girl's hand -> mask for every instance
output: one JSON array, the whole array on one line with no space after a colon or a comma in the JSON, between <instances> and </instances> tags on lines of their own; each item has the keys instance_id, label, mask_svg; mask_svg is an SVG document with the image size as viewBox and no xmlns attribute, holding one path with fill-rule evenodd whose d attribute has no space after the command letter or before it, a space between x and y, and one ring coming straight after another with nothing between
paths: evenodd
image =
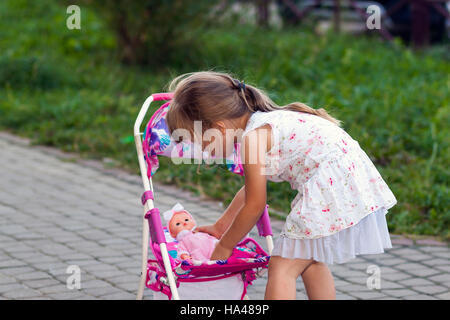
<instances>
[{"instance_id":1,"label":"girl's hand","mask_svg":"<svg viewBox=\"0 0 450 320\"><path fill-rule=\"evenodd\" d=\"M194 232L201 232L206 233L218 239L220 239L222 236L224 232L215 224L211 225L208 225L197 227Z\"/></svg>"},{"instance_id":2,"label":"girl's hand","mask_svg":"<svg viewBox=\"0 0 450 320\"><path fill-rule=\"evenodd\" d=\"M227 248L223 246L222 246L220 242L218 242L211 256L210 260L224 260L228 259L231 255L232 253L232 249Z\"/></svg>"}]
</instances>

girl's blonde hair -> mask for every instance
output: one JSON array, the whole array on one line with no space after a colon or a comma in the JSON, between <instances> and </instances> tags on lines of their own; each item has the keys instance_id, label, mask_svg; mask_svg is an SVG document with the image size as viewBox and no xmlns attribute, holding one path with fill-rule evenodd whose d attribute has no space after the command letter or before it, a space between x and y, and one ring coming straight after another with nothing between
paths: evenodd
<instances>
[{"instance_id":1,"label":"girl's blonde hair","mask_svg":"<svg viewBox=\"0 0 450 320\"><path fill-rule=\"evenodd\" d=\"M319 116L330 121L336 125L340 126L340 121L334 118L323 109L314 109L300 102L294 102L284 106L279 106L272 101L263 91L247 84L243 85L240 81L235 79L230 74L211 71L200 71L181 75L172 80L169 86L169 90L174 93L174 95L166 118L168 127L171 133L178 128L186 129L193 134L194 130L194 121L202 121L202 131L212 128L216 122L227 119L231 120L242 116L249 112L261 111L266 112L277 110L289 110L307 113Z\"/></svg>"}]
</instances>

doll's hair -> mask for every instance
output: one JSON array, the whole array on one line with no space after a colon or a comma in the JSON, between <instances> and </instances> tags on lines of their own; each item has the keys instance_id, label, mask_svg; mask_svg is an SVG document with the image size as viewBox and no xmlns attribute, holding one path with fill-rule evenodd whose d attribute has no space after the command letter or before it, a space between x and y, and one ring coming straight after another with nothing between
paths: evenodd
<instances>
[{"instance_id":1,"label":"doll's hair","mask_svg":"<svg viewBox=\"0 0 450 320\"><path fill-rule=\"evenodd\" d=\"M169 130L172 133L175 129L182 128L188 130L192 135L194 132L194 121L202 121L202 131L212 128L216 122L224 120L231 120L242 116L249 112L251 113L258 111L267 112L277 110L289 110L307 113L319 116L334 123L335 125L340 126L340 121L334 118L324 108L316 109L312 108L300 102L294 102L284 106L279 106L272 101L265 92L253 86L235 79L230 74L212 71L200 71L181 75L172 80L169 86L169 90L174 93L166 119Z\"/></svg>"}]
</instances>

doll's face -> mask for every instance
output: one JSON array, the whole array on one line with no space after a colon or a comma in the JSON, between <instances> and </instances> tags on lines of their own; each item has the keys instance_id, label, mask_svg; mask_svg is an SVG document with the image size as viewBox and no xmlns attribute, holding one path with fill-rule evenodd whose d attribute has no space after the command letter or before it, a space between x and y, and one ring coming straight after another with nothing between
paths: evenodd
<instances>
[{"instance_id":1,"label":"doll's face","mask_svg":"<svg viewBox=\"0 0 450 320\"><path fill-rule=\"evenodd\" d=\"M194 228L195 224L191 216L184 211L179 211L174 214L169 223L169 228L171 236L175 238L181 230L191 230Z\"/></svg>"}]
</instances>

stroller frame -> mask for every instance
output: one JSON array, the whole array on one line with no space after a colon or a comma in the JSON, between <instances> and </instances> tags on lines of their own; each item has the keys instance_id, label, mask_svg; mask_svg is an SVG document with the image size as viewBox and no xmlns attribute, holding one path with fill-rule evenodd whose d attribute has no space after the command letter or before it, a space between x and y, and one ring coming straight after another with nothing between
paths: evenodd
<instances>
[{"instance_id":1,"label":"stroller frame","mask_svg":"<svg viewBox=\"0 0 450 320\"><path fill-rule=\"evenodd\" d=\"M143 297L143 293L146 284L148 257L149 240L158 244L163 262L166 275L166 281L170 289L172 295L172 299L176 300L180 299L177 288L175 276L172 267L163 233L159 211L154 205L154 193L151 175L148 174L148 170L144 155L143 142L142 137L143 133L140 130L141 125L148 110L150 105L154 101L163 101L172 100L173 93L156 93L149 96L143 104L139 112L134 125L134 137L138 158L141 176L144 188L144 192L142 198L142 203L144 207L144 213L142 221L142 241L141 272L139 285L136 299L140 301ZM258 232L260 236L265 236L269 254L271 254L273 246L272 232L268 212L267 207L262 214L257 224Z\"/></svg>"}]
</instances>

